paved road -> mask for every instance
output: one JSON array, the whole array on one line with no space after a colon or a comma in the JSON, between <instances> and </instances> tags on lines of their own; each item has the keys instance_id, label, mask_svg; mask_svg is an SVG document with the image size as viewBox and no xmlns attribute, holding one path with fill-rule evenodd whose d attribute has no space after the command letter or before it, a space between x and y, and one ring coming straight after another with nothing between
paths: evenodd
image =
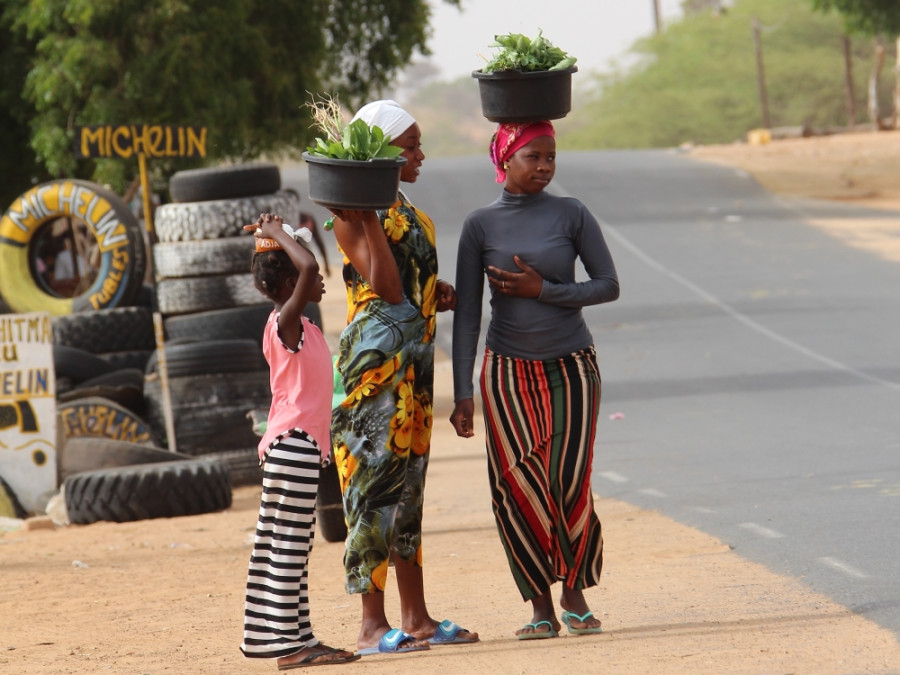
<instances>
[{"instance_id":1,"label":"paved road","mask_svg":"<svg viewBox=\"0 0 900 675\"><path fill-rule=\"evenodd\" d=\"M719 537L745 557L800 579L855 611L900 634L900 266L850 248L804 222L810 215L866 217L867 213L819 203L780 200L766 193L743 172L697 162L674 153L650 151L561 154L553 192L578 196L602 222L619 271L623 295L617 303L585 311L598 347L605 388L595 459L595 490L604 495L653 509ZM486 158L427 160L421 179L408 192L438 223L442 276L452 280L458 225L467 212L492 200L499 193ZM442 316L440 342L449 348L449 317Z\"/></svg>"}]
</instances>

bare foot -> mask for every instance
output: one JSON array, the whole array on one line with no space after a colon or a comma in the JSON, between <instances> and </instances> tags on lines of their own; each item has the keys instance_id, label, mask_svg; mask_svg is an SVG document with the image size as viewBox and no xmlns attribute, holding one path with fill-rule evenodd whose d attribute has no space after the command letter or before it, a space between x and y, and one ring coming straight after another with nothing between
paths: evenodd
<instances>
[{"instance_id":1,"label":"bare foot","mask_svg":"<svg viewBox=\"0 0 900 675\"><path fill-rule=\"evenodd\" d=\"M277 659L278 670L284 670L315 665L338 664L351 662L359 659L360 655L341 649L333 648L321 643L313 647L306 647L294 654Z\"/></svg>"}]
</instances>

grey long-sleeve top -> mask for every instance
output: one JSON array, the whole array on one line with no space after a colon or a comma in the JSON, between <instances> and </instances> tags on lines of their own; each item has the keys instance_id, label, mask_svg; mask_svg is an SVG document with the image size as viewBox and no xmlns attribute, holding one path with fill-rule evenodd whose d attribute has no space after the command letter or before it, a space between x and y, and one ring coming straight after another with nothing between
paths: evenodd
<instances>
[{"instance_id":1,"label":"grey long-sleeve top","mask_svg":"<svg viewBox=\"0 0 900 675\"><path fill-rule=\"evenodd\" d=\"M574 198L560 197L544 192L522 195L509 193L505 189L497 201L471 213L465 220L459 243L456 275L457 307L454 313L452 351L455 401L473 397L473 375L481 323L482 298L488 265L519 273L512 256L517 255L544 278L539 298L509 297L499 293L490 297L491 317L486 336L486 346L497 354L529 360L542 360L566 355L592 346L593 339L582 316L582 307L612 301L619 297L619 286L615 267L598 222L581 202ZM575 282L575 262L579 257L589 277L589 281Z\"/></svg>"}]
</instances>

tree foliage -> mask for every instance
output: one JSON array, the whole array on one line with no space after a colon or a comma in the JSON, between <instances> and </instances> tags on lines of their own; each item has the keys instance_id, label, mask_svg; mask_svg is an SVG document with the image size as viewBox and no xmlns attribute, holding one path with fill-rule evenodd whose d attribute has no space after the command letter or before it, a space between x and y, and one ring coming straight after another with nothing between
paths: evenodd
<instances>
[{"instance_id":1,"label":"tree foliage","mask_svg":"<svg viewBox=\"0 0 900 675\"><path fill-rule=\"evenodd\" d=\"M248 160L265 154L298 153L313 135L309 112L304 106L311 94L335 94L350 108L387 85L417 51L427 55L429 7L425 0L119 0L5 0L0 25L3 82L0 88L4 119L10 123L0 138L17 153L14 160L6 150L0 160L0 178L6 190L20 191L35 178L58 176L92 178L120 190L137 174L136 160L75 160L72 150L73 126L104 124L160 124L205 126L208 130L208 160ZM153 168L161 178L186 165L186 159L172 163L154 159ZM460 0L443 0L457 6Z\"/></svg>"},{"instance_id":2,"label":"tree foliage","mask_svg":"<svg viewBox=\"0 0 900 675\"><path fill-rule=\"evenodd\" d=\"M872 36L883 35L894 38L900 34L900 4L895 0L812 0L812 4L816 9L824 11L836 11L843 17L848 32Z\"/></svg>"},{"instance_id":3,"label":"tree foliage","mask_svg":"<svg viewBox=\"0 0 900 675\"><path fill-rule=\"evenodd\" d=\"M594 76L594 93L578 104L560 127L559 143L562 148L669 147L685 142L706 143L731 142L762 123L751 20L756 16L764 27L762 37L767 92L773 126L799 126L826 127L846 124L842 42L843 28L837 16L815 12L807 0L736 0L724 14L700 13L668 26L664 32L638 41L631 52L632 63L609 74ZM858 45L853 56L859 81L864 80L872 58L868 45ZM856 93L862 107L866 95L863 89Z\"/></svg>"}]
</instances>

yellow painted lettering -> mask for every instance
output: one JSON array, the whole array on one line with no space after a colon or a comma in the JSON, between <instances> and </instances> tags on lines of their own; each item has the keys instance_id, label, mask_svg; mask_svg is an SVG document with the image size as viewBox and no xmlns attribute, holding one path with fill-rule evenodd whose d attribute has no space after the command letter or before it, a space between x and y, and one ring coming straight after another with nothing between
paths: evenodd
<instances>
[{"instance_id":1,"label":"yellow painted lettering","mask_svg":"<svg viewBox=\"0 0 900 675\"><path fill-rule=\"evenodd\" d=\"M194 128L188 127L187 131L188 141L188 148L185 156L194 156L196 151L196 155L200 157L206 157L207 128L201 126L199 136Z\"/></svg>"},{"instance_id":2,"label":"yellow painted lettering","mask_svg":"<svg viewBox=\"0 0 900 675\"><path fill-rule=\"evenodd\" d=\"M131 145L130 129L125 126L118 126L112 130L111 135L113 139L113 147L116 155L123 158L130 158L134 151ZM120 139L123 139L120 144Z\"/></svg>"}]
</instances>

